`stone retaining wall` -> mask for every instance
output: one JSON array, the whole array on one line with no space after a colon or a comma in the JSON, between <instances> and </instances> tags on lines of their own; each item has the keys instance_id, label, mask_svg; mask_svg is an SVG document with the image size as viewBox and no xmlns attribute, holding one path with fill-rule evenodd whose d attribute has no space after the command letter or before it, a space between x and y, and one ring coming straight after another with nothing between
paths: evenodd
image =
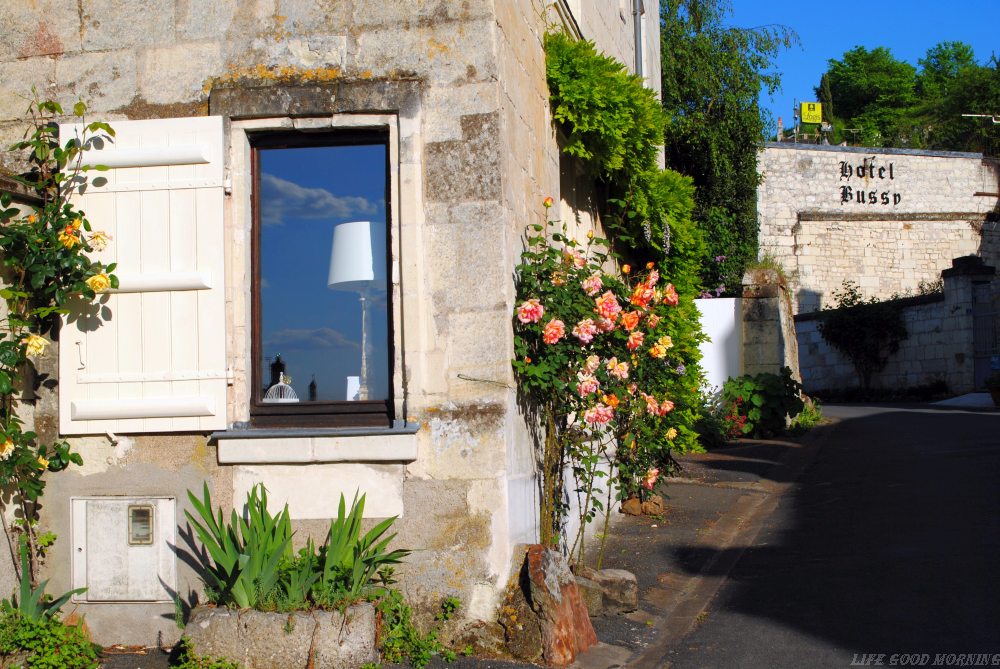
<instances>
[{"instance_id":1,"label":"stone retaining wall","mask_svg":"<svg viewBox=\"0 0 1000 669\"><path fill-rule=\"evenodd\" d=\"M990 264L996 264L993 216L998 205L1000 174L998 164L977 154L769 143L760 156L761 187L757 190L761 253L773 256L782 266L789 280L796 313L807 313L832 304L832 292L840 288L844 279L856 282L866 297L888 298L894 294L916 293L921 282L934 282L954 257L978 253Z\"/></svg>"}]
</instances>

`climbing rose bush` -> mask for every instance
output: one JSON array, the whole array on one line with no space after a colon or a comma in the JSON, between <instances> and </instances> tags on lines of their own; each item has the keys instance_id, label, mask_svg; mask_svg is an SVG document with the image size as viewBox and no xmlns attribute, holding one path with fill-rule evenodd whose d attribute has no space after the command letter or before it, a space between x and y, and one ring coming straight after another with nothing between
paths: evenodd
<instances>
[{"instance_id":1,"label":"climbing rose bush","mask_svg":"<svg viewBox=\"0 0 1000 669\"><path fill-rule=\"evenodd\" d=\"M697 341L677 347L678 322L674 315L680 300L676 289L651 261L638 271L614 257L607 240L588 234L583 242L569 237L560 223L552 221L532 226L517 271L518 298L513 319L516 357L512 362L521 390L555 436L556 458L573 471L587 521L609 500L608 492L615 487L620 498L647 495L661 472L670 470L672 452L697 448L689 411L675 414L678 390L698 383L688 371L688 354ZM611 463L612 484L594 485L602 476L598 466L601 459ZM552 466L552 473L563 468Z\"/></svg>"}]
</instances>

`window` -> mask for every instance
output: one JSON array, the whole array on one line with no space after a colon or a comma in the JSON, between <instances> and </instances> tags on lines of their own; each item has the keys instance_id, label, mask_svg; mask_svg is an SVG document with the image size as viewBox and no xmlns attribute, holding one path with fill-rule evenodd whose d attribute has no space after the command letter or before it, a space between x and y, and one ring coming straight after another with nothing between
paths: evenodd
<instances>
[{"instance_id":1,"label":"window","mask_svg":"<svg viewBox=\"0 0 1000 669\"><path fill-rule=\"evenodd\" d=\"M369 129L330 133L292 132L251 134L253 193L252 379L251 422L256 426L356 426L389 427L392 419L392 331L389 280L389 158L388 133Z\"/></svg>"}]
</instances>

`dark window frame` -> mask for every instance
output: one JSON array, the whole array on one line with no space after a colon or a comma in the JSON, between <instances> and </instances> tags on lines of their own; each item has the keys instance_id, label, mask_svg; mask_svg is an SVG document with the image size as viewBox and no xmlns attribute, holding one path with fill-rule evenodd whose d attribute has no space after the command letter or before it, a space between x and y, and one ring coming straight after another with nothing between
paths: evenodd
<instances>
[{"instance_id":1,"label":"dark window frame","mask_svg":"<svg viewBox=\"0 0 1000 669\"><path fill-rule=\"evenodd\" d=\"M319 132L283 131L265 131L248 134L251 150L251 203L252 215L251 246L251 283L252 365L250 397L250 422L253 427L362 427L389 428L394 422L394 351L393 292L391 281L387 281L387 328L388 336L387 347L389 378L388 397L384 400L337 401L298 403L267 403L262 401L264 372L262 368L260 269L261 246L259 149L271 149L382 144L385 148L385 187L386 257L387 279L391 278L392 209L391 204L391 163L388 129L362 129L352 128L341 130L333 129Z\"/></svg>"}]
</instances>

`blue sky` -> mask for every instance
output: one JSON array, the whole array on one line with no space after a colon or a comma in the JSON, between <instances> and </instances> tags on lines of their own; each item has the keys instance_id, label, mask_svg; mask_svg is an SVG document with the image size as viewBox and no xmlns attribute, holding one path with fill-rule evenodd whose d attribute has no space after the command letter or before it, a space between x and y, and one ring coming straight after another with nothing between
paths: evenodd
<instances>
[{"instance_id":1,"label":"blue sky","mask_svg":"<svg viewBox=\"0 0 1000 669\"><path fill-rule=\"evenodd\" d=\"M853 3L812 2L785 0L732 0L733 11L725 23L732 26L751 27L772 24L783 24L797 31L801 44L780 53L775 67L782 75L782 90L771 99L765 93L760 100L761 107L770 110L774 118L783 117L785 127L791 127L793 102L815 100L813 91L830 58L839 59L845 51L859 45L870 49L880 46L888 47L897 59L916 65L929 48L942 41L964 41L972 47L981 65L994 53L1000 58L1000 0L871 0Z\"/></svg>"}]
</instances>

